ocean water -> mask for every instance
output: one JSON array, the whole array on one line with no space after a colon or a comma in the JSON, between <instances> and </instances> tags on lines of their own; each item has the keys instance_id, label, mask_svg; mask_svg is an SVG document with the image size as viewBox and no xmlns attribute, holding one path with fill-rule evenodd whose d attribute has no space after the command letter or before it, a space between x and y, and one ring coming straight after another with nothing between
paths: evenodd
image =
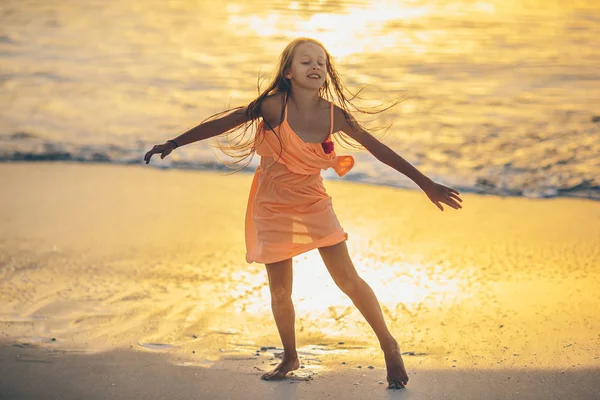
<instances>
[{"instance_id":1,"label":"ocean water","mask_svg":"<svg viewBox=\"0 0 600 400\"><path fill-rule=\"evenodd\" d=\"M256 96L257 76L271 74L284 47L294 37L307 36L321 40L334 57L342 78L354 91L368 84L365 95L374 100L388 101L405 94L406 100L386 114L383 119L394 123L382 140L430 177L463 191L526 197L574 196L600 199L600 4L595 0L526 0L340 1L186 1L110 0L54 2L25 0L0 2L0 161L67 160L71 161L141 164L144 153L153 145L176 136L216 112L247 103ZM345 179L381 185L415 187L409 180L365 152L354 153L358 163ZM223 169L215 159L214 141L206 141L184 147L165 160L154 159L151 166L168 168ZM325 171L325 178L335 179L334 171ZM257 165L257 157L247 170Z\"/></svg>"}]
</instances>

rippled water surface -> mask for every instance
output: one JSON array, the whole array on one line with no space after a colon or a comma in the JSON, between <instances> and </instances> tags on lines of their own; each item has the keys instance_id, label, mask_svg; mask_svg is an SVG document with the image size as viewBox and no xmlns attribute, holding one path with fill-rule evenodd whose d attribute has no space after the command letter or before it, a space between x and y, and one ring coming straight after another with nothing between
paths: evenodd
<instances>
[{"instance_id":1,"label":"rippled water surface","mask_svg":"<svg viewBox=\"0 0 600 400\"><path fill-rule=\"evenodd\" d=\"M138 163L149 146L173 137L217 111L250 102L256 94L257 76L271 73L284 46L297 35L319 38L333 55L344 81L354 90L368 84L367 97L386 101L406 93L409 98L386 115L395 120L384 141L428 175L464 190L507 195L543 196L570 195L600 198L600 15L600 4L595 1L440 0L428 1L320 1L316 2L260 1L74 1L49 2L25 0L0 3L0 160L58 159L126 163ZM347 179L405 187L411 182L364 152L356 154L358 163ZM179 150L161 165L198 168L214 168L214 152L209 143L198 143Z\"/></svg>"}]
</instances>

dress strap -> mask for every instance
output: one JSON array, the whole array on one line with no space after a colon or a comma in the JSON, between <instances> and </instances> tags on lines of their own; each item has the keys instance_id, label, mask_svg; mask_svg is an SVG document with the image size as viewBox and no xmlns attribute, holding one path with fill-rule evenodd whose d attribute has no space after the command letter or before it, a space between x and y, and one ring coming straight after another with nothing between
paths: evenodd
<instances>
[{"instance_id":1,"label":"dress strap","mask_svg":"<svg viewBox=\"0 0 600 400\"><path fill-rule=\"evenodd\" d=\"M333 102L330 102L330 130L328 139L333 133L334 125L334 106Z\"/></svg>"},{"instance_id":2,"label":"dress strap","mask_svg":"<svg viewBox=\"0 0 600 400\"><path fill-rule=\"evenodd\" d=\"M287 93L284 97L283 101L284 103L284 114L283 121L287 121L288 106L288 102Z\"/></svg>"}]
</instances>

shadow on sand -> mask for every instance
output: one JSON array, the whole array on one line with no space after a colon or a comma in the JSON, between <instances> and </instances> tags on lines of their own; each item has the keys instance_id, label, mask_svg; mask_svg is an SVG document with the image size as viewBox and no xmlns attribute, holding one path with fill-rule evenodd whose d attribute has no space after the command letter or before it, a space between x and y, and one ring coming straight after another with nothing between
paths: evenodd
<instances>
[{"instance_id":1,"label":"shadow on sand","mask_svg":"<svg viewBox=\"0 0 600 400\"><path fill-rule=\"evenodd\" d=\"M169 354L129 350L115 350L94 354L76 353L37 348L21 348L4 342L0 347L0 399L51 399L72 400L118 399L196 399L200 400L223 399L263 400L278 399L462 399L545 399L591 400L600 398L600 369L540 370L528 369L476 370L455 369L451 370L409 370L410 382L406 389L386 391L386 385L377 383L385 378L385 371L344 369L319 373L312 380L302 381L288 379L277 382L266 382L259 379L262 373L247 363L231 361L217 364L211 368L177 365Z\"/></svg>"}]
</instances>

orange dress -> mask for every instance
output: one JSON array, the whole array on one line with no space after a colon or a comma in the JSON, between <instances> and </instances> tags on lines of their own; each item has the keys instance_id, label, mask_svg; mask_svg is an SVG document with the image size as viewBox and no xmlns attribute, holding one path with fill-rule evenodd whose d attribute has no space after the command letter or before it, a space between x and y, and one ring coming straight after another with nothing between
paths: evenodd
<instances>
[{"instance_id":1,"label":"orange dress","mask_svg":"<svg viewBox=\"0 0 600 400\"><path fill-rule=\"evenodd\" d=\"M330 133L325 143L305 142L292 130L287 121L287 104L285 108L283 122L274 129L279 138L270 130L265 129L264 119L260 124L255 141L255 152L261 157L260 164L255 173L249 195L245 220L246 260L250 263L255 262L268 264L284 260L316 248L333 245L346 240L348 236L339 223L332 206L332 199L326 192L320 172L332 167L340 177L346 174L354 165L354 158L350 156L336 156L331 139L333 132L333 102L330 109Z\"/></svg>"}]
</instances>

